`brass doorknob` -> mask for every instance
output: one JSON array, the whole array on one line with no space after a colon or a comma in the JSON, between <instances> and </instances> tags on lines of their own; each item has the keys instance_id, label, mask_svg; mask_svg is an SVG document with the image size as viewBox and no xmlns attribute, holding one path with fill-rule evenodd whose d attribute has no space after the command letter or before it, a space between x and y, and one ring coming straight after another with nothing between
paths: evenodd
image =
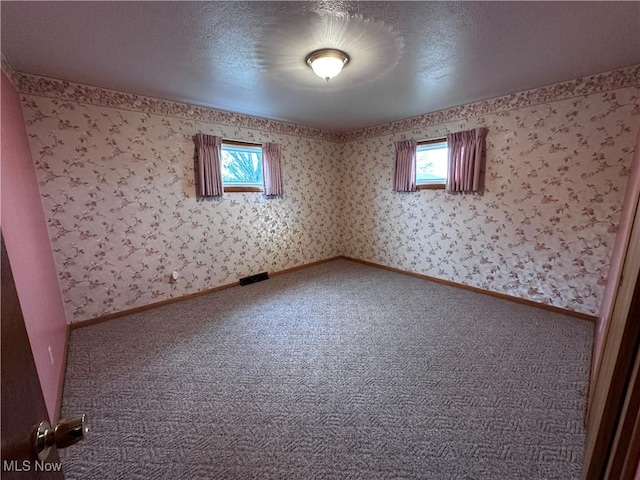
<instances>
[{"instance_id":1,"label":"brass doorknob","mask_svg":"<svg viewBox=\"0 0 640 480\"><path fill-rule=\"evenodd\" d=\"M85 438L88 432L88 426L85 414L63 418L54 429L51 427L48 421L43 421L36 427L34 439L34 448L40 461L44 461L49 457L50 450L53 445L60 449L65 448L76 443Z\"/></svg>"}]
</instances>

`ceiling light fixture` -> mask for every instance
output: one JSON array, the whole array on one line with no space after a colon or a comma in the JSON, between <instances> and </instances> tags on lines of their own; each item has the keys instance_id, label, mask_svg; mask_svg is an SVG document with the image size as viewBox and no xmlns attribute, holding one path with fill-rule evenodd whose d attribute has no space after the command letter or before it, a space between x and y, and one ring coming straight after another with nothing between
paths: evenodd
<instances>
[{"instance_id":1,"label":"ceiling light fixture","mask_svg":"<svg viewBox=\"0 0 640 480\"><path fill-rule=\"evenodd\" d=\"M327 48L311 52L306 58L306 62L313 70L315 74L327 81L338 75L350 60L348 55L340 50Z\"/></svg>"}]
</instances>

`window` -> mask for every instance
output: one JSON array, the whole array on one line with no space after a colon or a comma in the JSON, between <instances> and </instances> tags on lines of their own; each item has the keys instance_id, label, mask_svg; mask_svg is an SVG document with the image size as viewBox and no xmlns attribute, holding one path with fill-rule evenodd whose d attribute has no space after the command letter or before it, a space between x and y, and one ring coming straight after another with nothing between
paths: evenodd
<instances>
[{"instance_id":1,"label":"window","mask_svg":"<svg viewBox=\"0 0 640 480\"><path fill-rule=\"evenodd\" d=\"M419 142L417 143L416 158L416 179L417 189L444 189L446 184L448 167L448 151L446 139L438 139Z\"/></svg>"},{"instance_id":2,"label":"window","mask_svg":"<svg viewBox=\"0 0 640 480\"><path fill-rule=\"evenodd\" d=\"M223 187L225 192L246 192L263 191L262 147L260 145L223 140L222 147L221 171Z\"/></svg>"}]
</instances>

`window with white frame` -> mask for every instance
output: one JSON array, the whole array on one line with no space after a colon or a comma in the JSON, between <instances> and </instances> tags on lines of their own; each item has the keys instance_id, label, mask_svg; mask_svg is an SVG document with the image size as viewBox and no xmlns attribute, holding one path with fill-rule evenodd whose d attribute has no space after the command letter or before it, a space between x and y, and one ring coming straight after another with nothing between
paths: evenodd
<instances>
[{"instance_id":1,"label":"window with white frame","mask_svg":"<svg viewBox=\"0 0 640 480\"><path fill-rule=\"evenodd\" d=\"M447 180L448 162L448 151L446 138L417 142L416 159L416 183L418 189L444 189Z\"/></svg>"},{"instance_id":2,"label":"window with white frame","mask_svg":"<svg viewBox=\"0 0 640 480\"><path fill-rule=\"evenodd\" d=\"M262 145L223 140L222 145L221 172L223 187L226 192L259 191L263 191Z\"/></svg>"}]
</instances>

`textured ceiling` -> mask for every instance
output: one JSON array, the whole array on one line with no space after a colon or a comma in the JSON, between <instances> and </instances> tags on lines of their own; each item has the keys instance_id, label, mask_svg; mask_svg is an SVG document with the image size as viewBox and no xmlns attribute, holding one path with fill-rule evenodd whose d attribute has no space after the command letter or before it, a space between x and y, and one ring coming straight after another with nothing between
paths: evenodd
<instances>
[{"instance_id":1,"label":"textured ceiling","mask_svg":"<svg viewBox=\"0 0 640 480\"><path fill-rule=\"evenodd\" d=\"M1 2L1 50L14 70L129 92L280 120L340 132L352 130L640 63L640 2L178 2ZM343 48L352 58L342 74L327 83L313 74L303 61L307 53L322 46Z\"/></svg>"}]
</instances>

